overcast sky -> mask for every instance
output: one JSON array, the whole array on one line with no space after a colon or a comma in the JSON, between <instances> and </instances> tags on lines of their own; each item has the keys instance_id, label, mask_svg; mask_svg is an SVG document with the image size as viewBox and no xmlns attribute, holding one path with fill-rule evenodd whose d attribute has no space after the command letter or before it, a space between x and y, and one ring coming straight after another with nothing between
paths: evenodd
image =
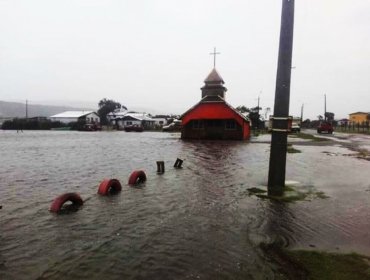
<instances>
[{"instance_id":1,"label":"overcast sky","mask_svg":"<svg viewBox=\"0 0 370 280\"><path fill-rule=\"evenodd\" d=\"M116 100L129 108L141 108L158 113L182 113L200 100L203 81L213 67L213 58L210 54L215 46L220 53L216 67L223 78L228 89L226 100L233 105L256 106L259 95L261 107L272 107L274 102L281 7L281 0L235 0L231 1L203 0L178 1L174 0L110 0L91 1L75 0L0 0L0 101L23 101L28 99L31 104L46 104L95 106L104 97ZM295 6L295 23L292 78L290 115L299 116L302 103L304 103L304 117L313 119L324 112L324 94L327 94L327 110L336 113L336 118L342 118L355 111L370 111L370 0L353 1L343 0L297 0Z\"/></svg>"}]
</instances>

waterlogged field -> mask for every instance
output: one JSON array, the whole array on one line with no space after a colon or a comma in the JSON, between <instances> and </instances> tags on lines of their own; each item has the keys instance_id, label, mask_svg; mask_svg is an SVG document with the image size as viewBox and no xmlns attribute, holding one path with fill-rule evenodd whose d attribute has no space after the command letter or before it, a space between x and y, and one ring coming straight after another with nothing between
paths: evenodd
<instances>
[{"instance_id":1,"label":"waterlogged field","mask_svg":"<svg viewBox=\"0 0 370 280\"><path fill-rule=\"evenodd\" d=\"M1 159L0 182L0 279L276 279L279 274L279 267L260 245L274 243L289 249L311 249L342 253L355 252L370 256L370 184L369 179L370 162L348 155L354 152L338 145L293 145L301 152L288 154L287 174L293 199L283 201L266 199L248 190L265 190L267 182L269 145L263 141L265 136L252 138L250 142L181 141L178 134L154 133L96 132L48 132L26 131L18 134L14 131L0 131ZM64 192L79 192L86 203L79 210L61 215L52 214L48 210L53 199ZM118 178L124 187L117 195L104 197L97 195L98 184L105 178ZM126 185L130 173L138 169L145 170L148 180L138 188ZM156 175L156 163L159 159L165 161L166 171L163 175ZM183 168L177 170L172 167L177 157L184 159Z\"/></svg>"}]
</instances>

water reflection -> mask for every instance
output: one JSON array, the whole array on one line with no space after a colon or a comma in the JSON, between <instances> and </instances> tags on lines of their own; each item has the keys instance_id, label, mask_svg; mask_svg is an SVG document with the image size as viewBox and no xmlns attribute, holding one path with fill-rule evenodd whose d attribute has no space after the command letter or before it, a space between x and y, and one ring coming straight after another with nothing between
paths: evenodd
<instances>
[{"instance_id":1,"label":"water reflection","mask_svg":"<svg viewBox=\"0 0 370 280\"><path fill-rule=\"evenodd\" d=\"M24 141L4 132L2 156L4 167L0 171L1 186L0 191L1 203L4 207L0 212L0 279L58 278L113 279L274 279L274 265L267 262L258 247L261 242L277 242L289 247L309 243L311 239L325 239L329 244L332 239L326 236L339 236L350 227L351 232L362 238L357 244L365 244L364 228L368 228L369 197L362 195L361 190L351 195L357 200L344 199L341 195L329 200L287 204L262 200L248 194L247 188L258 187L266 181L268 162L268 145L259 143L208 141L182 141L175 135L159 133L147 133L137 134L123 133L25 132L22 136L28 139ZM78 191L85 200L83 208L68 215L51 215L48 210L52 200L61 193ZM289 158L291 175L299 176L314 173L316 169L310 169L306 159L320 164L321 154L304 146L302 153ZM103 178L118 178L122 184L122 192L113 196L101 197L96 194L98 185ZM125 185L132 170L144 169L149 179L139 189ZM344 177L340 177L341 182L334 188L327 187L332 198L339 190L344 191L352 184ZM164 160L167 168L164 174L156 175L156 160ZM329 174L344 169L334 161L334 168L324 165L325 173ZM177 157L184 159L183 168L175 170L172 166ZM347 157L347 169L354 160ZM345 214L346 219L337 219ZM349 246L353 244L343 239ZM299 181L306 179L302 176Z\"/></svg>"},{"instance_id":2,"label":"water reflection","mask_svg":"<svg viewBox=\"0 0 370 280\"><path fill-rule=\"evenodd\" d=\"M269 201L266 205L266 222L265 231L270 240L269 239L269 243L273 243L281 247L288 247L295 244L294 243L297 238L296 235L297 234L293 229L294 215L288 203L281 202L275 201Z\"/></svg>"}]
</instances>

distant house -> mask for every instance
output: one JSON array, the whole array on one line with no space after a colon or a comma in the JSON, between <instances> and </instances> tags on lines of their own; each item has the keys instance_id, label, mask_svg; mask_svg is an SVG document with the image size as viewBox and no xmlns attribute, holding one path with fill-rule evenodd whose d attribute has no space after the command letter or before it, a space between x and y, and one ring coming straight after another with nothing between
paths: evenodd
<instances>
[{"instance_id":1,"label":"distant house","mask_svg":"<svg viewBox=\"0 0 370 280\"><path fill-rule=\"evenodd\" d=\"M370 120L370 113L368 112L357 112L349 114L349 121L352 123L360 123L360 124L365 122L369 122Z\"/></svg>"},{"instance_id":2,"label":"distant house","mask_svg":"<svg viewBox=\"0 0 370 280\"><path fill-rule=\"evenodd\" d=\"M91 111L67 111L62 113L54 115L49 117L50 120L55 121L59 121L63 123L78 122L82 122L99 124L100 123L100 119L99 115L95 112Z\"/></svg>"},{"instance_id":3,"label":"distant house","mask_svg":"<svg viewBox=\"0 0 370 280\"><path fill-rule=\"evenodd\" d=\"M145 129L153 129L155 126L155 120L145 113L127 112L127 113L121 116L117 116L113 119L117 124L119 128L124 128L128 126L133 126L133 125L142 127Z\"/></svg>"},{"instance_id":4,"label":"distant house","mask_svg":"<svg viewBox=\"0 0 370 280\"><path fill-rule=\"evenodd\" d=\"M121 108L119 109L118 109L113 112L111 112L107 114L107 118L111 123L115 124L116 119L119 119L123 117L128 113L130 112L127 109Z\"/></svg>"},{"instance_id":5,"label":"distant house","mask_svg":"<svg viewBox=\"0 0 370 280\"><path fill-rule=\"evenodd\" d=\"M341 126L344 125L342 126L348 125L349 121L349 119L341 119L337 121L337 125Z\"/></svg>"},{"instance_id":6,"label":"distant house","mask_svg":"<svg viewBox=\"0 0 370 280\"><path fill-rule=\"evenodd\" d=\"M182 124L181 138L186 139L208 139L231 140L242 140L250 138L250 123L249 119L238 111L225 101L225 94L227 90L224 86L224 82L223 80L215 68L214 68L204 81L205 85L201 88L202 94L202 99L195 105L187 111L181 116Z\"/></svg>"},{"instance_id":7,"label":"distant house","mask_svg":"<svg viewBox=\"0 0 370 280\"><path fill-rule=\"evenodd\" d=\"M155 126L160 127L164 127L162 126L167 125L168 121L171 117L167 115L157 115L152 117L152 119L156 120L155 121Z\"/></svg>"}]
</instances>

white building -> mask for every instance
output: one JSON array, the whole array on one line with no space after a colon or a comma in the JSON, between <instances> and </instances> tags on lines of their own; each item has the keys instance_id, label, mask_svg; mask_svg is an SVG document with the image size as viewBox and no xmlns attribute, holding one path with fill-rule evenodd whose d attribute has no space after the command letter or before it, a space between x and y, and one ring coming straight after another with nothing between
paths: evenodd
<instances>
[{"instance_id":1,"label":"white building","mask_svg":"<svg viewBox=\"0 0 370 280\"><path fill-rule=\"evenodd\" d=\"M115 120L120 129L129 126L139 126L144 128L145 129L153 129L155 125L155 120L151 118L148 114L144 113L129 112L121 116L116 116L114 120Z\"/></svg>"},{"instance_id":2,"label":"white building","mask_svg":"<svg viewBox=\"0 0 370 280\"><path fill-rule=\"evenodd\" d=\"M114 124L116 119L119 119L125 116L129 111L123 108L119 108L121 109L118 109L113 112L108 113L107 116L108 121L109 121Z\"/></svg>"},{"instance_id":3,"label":"white building","mask_svg":"<svg viewBox=\"0 0 370 280\"><path fill-rule=\"evenodd\" d=\"M66 123L83 121L87 123L92 123L99 124L100 122L100 118L96 112L92 111L67 111L62 113L51 116L48 118L52 121L59 121L63 123Z\"/></svg>"},{"instance_id":4,"label":"white building","mask_svg":"<svg viewBox=\"0 0 370 280\"><path fill-rule=\"evenodd\" d=\"M170 116L164 115L156 115L158 116L154 116L151 118L155 120L155 126L159 127L163 127L163 126L167 125L168 121L169 118L170 120Z\"/></svg>"}]
</instances>

